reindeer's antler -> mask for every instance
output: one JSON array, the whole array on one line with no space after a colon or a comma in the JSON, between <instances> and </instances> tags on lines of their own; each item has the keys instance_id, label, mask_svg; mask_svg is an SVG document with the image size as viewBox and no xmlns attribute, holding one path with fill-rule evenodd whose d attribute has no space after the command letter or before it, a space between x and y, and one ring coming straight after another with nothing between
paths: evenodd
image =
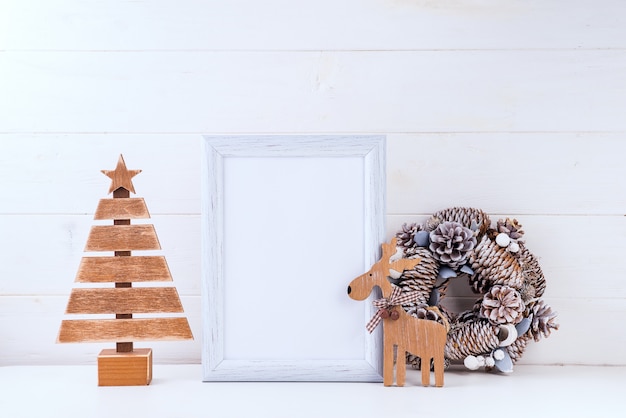
<instances>
[{"instance_id":1,"label":"reindeer's antler","mask_svg":"<svg viewBox=\"0 0 626 418\"><path fill-rule=\"evenodd\" d=\"M397 271L401 272L405 270L411 270L415 268L421 261L421 258L416 258L410 259L404 258L396 261L390 264L389 268Z\"/></svg>"},{"instance_id":2,"label":"reindeer's antler","mask_svg":"<svg viewBox=\"0 0 626 418\"><path fill-rule=\"evenodd\" d=\"M396 244L397 240L394 236L390 243L384 243L381 245L382 249L382 255L380 261L384 261L384 262L388 263L391 258L396 252Z\"/></svg>"},{"instance_id":3,"label":"reindeer's antler","mask_svg":"<svg viewBox=\"0 0 626 418\"><path fill-rule=\"evenodd\" d=\"M390 260L396 253L396 246L397 240L395 237L388 243L382 243L382 252L383 254L380 260L381 265L385 265L389 270L389 274L393 277L398 276L405 270L412 270L421 262L421 258L415 258L411 259L401 258L392 262Z\"/></svg>"}]
</instances>

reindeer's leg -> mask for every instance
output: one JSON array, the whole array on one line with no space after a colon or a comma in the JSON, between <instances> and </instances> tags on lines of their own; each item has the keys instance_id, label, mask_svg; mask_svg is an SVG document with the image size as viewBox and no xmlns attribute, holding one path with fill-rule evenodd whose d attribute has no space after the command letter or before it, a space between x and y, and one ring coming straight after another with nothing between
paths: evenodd
<instances>
[{"instance_id":1,"label":"reindeer's leg","mask_svg":"<svg viewBox=\"0 0 626 418\"><path fill-rule=\"evenodd\" d=\"M383 365L383 380L384 386L391 386L393 383L394 354L394 346L392 343L384 342Z\"/></svg>"},{"instance_id":2,"label":"reindeer's leg","mask_svg":"<svg viewBox=\"0 0 626 418\"><path fill-rule=\"evenodd\" d=\"M434 357L435 386L438 387L443 387L444 381L444 350L443 348L437 352Z\"/></svg>"},{"instance_id":3,"label":"reindeer's leg","mask_svg":"<svg viewBox=\"0 0 626 418\"><path fill-rule=\"evenodd\" d=\"M429 386L430 384L430 367L431 359L430 354L426 355L423 352L420 358L421 358L421 367L422 385L425 386Z\"/></svg>"},{"instance_id":4,"label":"reindeer's leg","mask_svg":"<svg viewBox=\"0 0 626 418\"><path fill-rule=\"evenodd\" d=\"M396 378L397 386L401 387L405 385L406 367L406 351L403 347L398 346L397 350L396 369Z\"/></svg>"}]
</instances>

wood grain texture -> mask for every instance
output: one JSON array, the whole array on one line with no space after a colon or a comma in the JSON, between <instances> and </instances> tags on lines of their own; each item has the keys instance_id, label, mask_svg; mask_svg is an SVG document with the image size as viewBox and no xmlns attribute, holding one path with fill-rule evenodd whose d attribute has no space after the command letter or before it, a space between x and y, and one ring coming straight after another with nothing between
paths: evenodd
<instances>
[{"instance_id":1,"label":"wood grain texture","mask_svg":"<svg viewBox=\"0 0 626 418\"><path fill-rule=\"evenodd\" d=\"M454 134L424 134L416 133L388 135L388 214L431 213L446 207L461 205L479 207L490 213L503 213L519 215L610 215L621 216L626 213L626 195L623 180L626 176L626 169L622 156L626 149L622 134L541 134L488 134L476 133ZM447 181L444 188L440 182L448 177L442 173L448 171L450 176L459 176L457 181Z\"/></svg>"},{"instance_id":2,"label":"wood grain texture","mask_svg":"<svg viewBox=\"0 0 626 418\"><path fill-rule=\"evenodd\" d=\"M626 107L626 79L622 70L624 57L620 50L425 51L251 52L146 52L135 54L111 51L105 54L64 52L45 54L33 52L7 52L0 54L0 97L21 97L28 106L28 111L9 102L0 102L0 124L7 133L57 132L178 133L196 134L218 132L247 133L329 133L476 132L617 132L626 130L626 122L618 110ZM110 112L110 104L101 97L116 97L116 112ZM185 100L164 100L163 97L185 97ZM165 114L169 117L154 118L154 114ZM36 130L32 126L33 118L37 120ZM66 77L78 71L77 77ZM26 80L39 80L36 85Z\"/></svg>"},{"instance_id":3,"label":"wood grain texture","mask_svg":"<svg viewBox=\"0 0 626 418\"><path fill-rule=\"evenodd\" d=\"M75 281L84 283L127 282L160 282L173 281L165 256L133 256L131 257L83 257L79 266Z\"/></svg>"},{"instance_id":4,"label":"wood grain texture","mask_svg":"<svg viewBox=\"0 0 626 418\"><path fill-rule=\"evenodd\" d=\"M166 341L192 339L193 337L187 319L183 317L175 317L173 318L149 318L115 319L73 320L63 320L59 331L58 342L65 343L90 342L129 341Z\"/></svg>"},{"instance_id":5,"label":"wood grain texture","mask_svg":"<svg viewBox=\"0 0 626 418\"><path fill-rule=\"evenodd\" d=\"M127 314L144 313L180 313L184 312L178 293L174 287L138 288L75 288L70 295L65 314L116 314L123 313Z\"/></svg>"},{"instance_id":6,"label":"wood grain texture","mask_svg":"<svg viewBox=\"0 0 626 418\"><path fill-rule=\"evenodd\" d=\"M111 349L105 349L100 352L97 362L98 368L98 386L132 386L149 385L152 379L152 374L153 358L151 349L134 349L132 353L119 353Z\"/></svg>"},{"instance_id":7,"label":"wood grain texture","mask_svg":"<svg viewBox=\"0 0 626 418\"><path fill-rule=\"evenodd\" d=\"M133 182L142 197L149 196L149 208L153 219L172 214L182 215L199 214L199 194L193 191L200 189L200 163L192 163L200 153L200 136L183 134L134 135L86 134L79 135L49 134L2 135L0 142L0 177L6 193L0 196L0 214L72 214L89 214L91 218L99 200L105 196L111 181L99 171L100 168L111 167L122 149L129 163L138 162L143 170L143 174L134 177ZM72 185L72 199L63 198L68 184ZM20 182L10 180L12 173L20 171ZM159 150L148 157L145 150ZM37 190L37 193L23 193L24 189ZM191 162L181 165L181 161ZM161 235L161 227L156 227ZM14 198L21 193L20 199ZM36 216L31 220L36 223Z\"/></svg>"},{"instance_id":8,"label":"wood grain texture","mask_svg":"<svg viewBox=\"0 0 626 418\"><path fill-rule=\"evenodd\" d=\"M92 226L84 251L124 251L147 250L157 250L161 249L155 229L153 225L105 225L101 226Z\"/></svg>"},{"instance_id":9,"label":"wood grain texture","mask_svg":"<svg viewBox=\"0 0 626 418\"><path fill-rule=\"evenodd\" d=\"M626 150L623 133L590 132L552 133L543 132L506 133L421 133L387 134L387 160L388 213L392 215L432 212L434 208L462 203L482 207L490 212L539 215L618 215L626 213L626 193L620 193L620 180L626 173L619 156ZM93 168L109 165L118 150L129 144L127 159L140 161L145 171L133 179L143 196L150 196L149 202L152 218L170 228L177 223L184 223L184 216L199 216L201 165L193 162L200 152L201 138L195 134L127 135L30 135L3 135L0 142L0 174L6 194L0 197L0 214L20 215L39 214L25 220L38 228L59 229L58 238L69 234L61 226L76 226L81 223L77 214L91 213L108 186L109 179ZM472 178L472 183L449 181L445 188L439 186L439 175L448 163ZM194 237L189 232L163 237L165 227L156 225L159 237L175 244L172 249L185 244L184 235L190 236L190 243L199 240L199 233ZM64 192L64 184L73 183L76 194L73 199L58 199ZM7 181L22 165L30 168L21 175L21 182ZM51 218L42 223L38 217L54 214L70 216L54 222ZM146 159L139 151L152 148L163 150ZM511 167L510 159L502 155L516 155L515 160L525 161ZM2 230L10 226L10 218L1 218ZM72 228L75 239L88 233ZM22 188L38 190L37 194L20 192ZM161 188L166 188L171 198L164 198ZM431 158L432 155L446 155L446 160ZM40 187L42 177L47 179L46 187ZM46 213L42 214L42 202L46 202ZM23 142L33 145L24 150ZM80 182L72 183L76 177L82 178ZM188 165L175 162L188 161Z\"/></svg>"},{"instance_id":10,"label":"wood grain texture","mask_svg":"<svg viewBox=\"0 0 626 418\"><path fill-rule=\"evenodd\" d=\"M626 231L623 155L626 151L624 53L626 34L622 0L573 0L569 2L478 0L356 0L291 3L281 0L216 2L155 0L150 2L57 0L37 3L9 0L0 2L0 98L0 150L0 229L3 237L0 288L0 364L91 364L94 358L92 344L54 345L55 339L98 200L105 195L110 181L97 170L110 167L122 151L127 161L145 171L132 180L146 198L194 333L202 330L200 309L201 261L200 207L202 134L387 134L387 240L403 222L411 222L441 208L458 205L479 207L492 214L517 217L525 227L529 247L539 258L548 282L546 301L559 312L561 329L543 342L529 346L522 364L626 364L624 334L626 288L614 263L622 256ZM199 363L202 350L199 340L155 343L158 361ZM233 363L231 369L250 370L251 362ZM472 295L460 292L453 302L471 301ZM321 368L311 364L309 372L319 377Z\"/></svg>"},{"instance_id":11,"label":"wood grain texture","mask_svg":"<svg viewBox=\"0 0 626 418\"><path fill-rule=\"evenodd\" d=\"M115 170L102 170L100 171L112 180L109 189L109 193L113 193L113 198L129 198L130 192L135 193L134 186L131 179L142 171L140 170L129 170L126 166L123 156L120 154Z\"/></svg>"},{"instance_id":12,"label":"wood grain texture","mask_svg":"<svg viewBox=\"0 0 626 418\"><path fill-rule=\"evenodd\" d=\"M150 217L147 207L143 198L116 198L114 199L101 199L96 210L94 217L95 220L104 220L111 219L115 220L128 219L146 219Z\"/></svg>"},{"instance_id":13,"label":"wood grain texture","mask_svg":"<svg viewBox=\"0 0 626 418\"><path fill-rule=\"evenodd\" d=\"M50 0L39 6L36 13L25 3L17 0L0 4L0 14L8 17L3 22L3 35L0 39L0 50L77 50L81 51L116 50L138 51L153 50L191 51L196 50L331 50L502 49L625 48L626 36L621 15L624 5L618 0L602 0L601 7L592 0L571 0L565 9L561 3L536 0L502 2L498 0L432 2L428 1L324 0L302 4L280 0L212 2L193 0L179 0L174 8L168 0L155 0L144 3L130 3L122 0L88 3L78 0Z\"/></svg>"}]
</instances>

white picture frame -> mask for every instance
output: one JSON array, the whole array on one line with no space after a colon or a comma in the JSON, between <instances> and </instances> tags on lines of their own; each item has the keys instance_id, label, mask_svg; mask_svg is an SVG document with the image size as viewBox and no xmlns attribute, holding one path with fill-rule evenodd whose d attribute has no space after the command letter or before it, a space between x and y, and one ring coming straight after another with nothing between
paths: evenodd
<instances>
[{"instance_id":1,"label":"white picture frame","mask_svg":"<svg viewBox=\"0 0 626 418\"><path fill-rule=\"evenodd\" d=\"M202 143L202 315L203 322L202 359L203 381L349 381L382 382L382 333L380 327L371 335L364 326L375 312L371 301L355 302L347 296L347 285L353 278L366 271L376 262L384 238L385 178L385 136L204 136Z\"/></svg>"}]
</instances>

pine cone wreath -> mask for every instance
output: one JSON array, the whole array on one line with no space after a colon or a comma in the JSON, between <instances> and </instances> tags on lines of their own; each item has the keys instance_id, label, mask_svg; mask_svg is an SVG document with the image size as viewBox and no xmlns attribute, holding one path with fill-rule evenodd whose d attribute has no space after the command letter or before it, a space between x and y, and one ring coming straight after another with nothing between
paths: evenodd
<instances>
[{"instance_id":1,"label":"pine cone wreath","mask_svg":"<svg viewBox=\"0 0 626 418\"><path fill-rule=\"evenodd\" d=\"M556 313L540 299L546 289L546 281L537 259L525 246L522 226L515 218L500 219L492 229L488 215L480 209L453 207L434 213L432 217L421 224L415 223L404 224L396 234L397 244L405 258L420 258L421 262L412 270L403 272L401 277L391 280L405 292L417 291L415 300L402 306L406 312L418 318L441 322L445 319L450 325L445 351L446 362L461 361L472 370L485 366L485 370L496 369L501 372L511 372L513 364L522 357L529 341L538 341L560 327L556 322ZM457 314L449 311L440 303L449 284L465 273L469 277L470 288L481 296L471 309ZM520 334L513 340L501 337L502 330L514 326ZM408 353L405 360L415 368L420 368L420 358ZM429 303L439 308L442 318L429 308Z\"/></svg>"}]
</instances>

